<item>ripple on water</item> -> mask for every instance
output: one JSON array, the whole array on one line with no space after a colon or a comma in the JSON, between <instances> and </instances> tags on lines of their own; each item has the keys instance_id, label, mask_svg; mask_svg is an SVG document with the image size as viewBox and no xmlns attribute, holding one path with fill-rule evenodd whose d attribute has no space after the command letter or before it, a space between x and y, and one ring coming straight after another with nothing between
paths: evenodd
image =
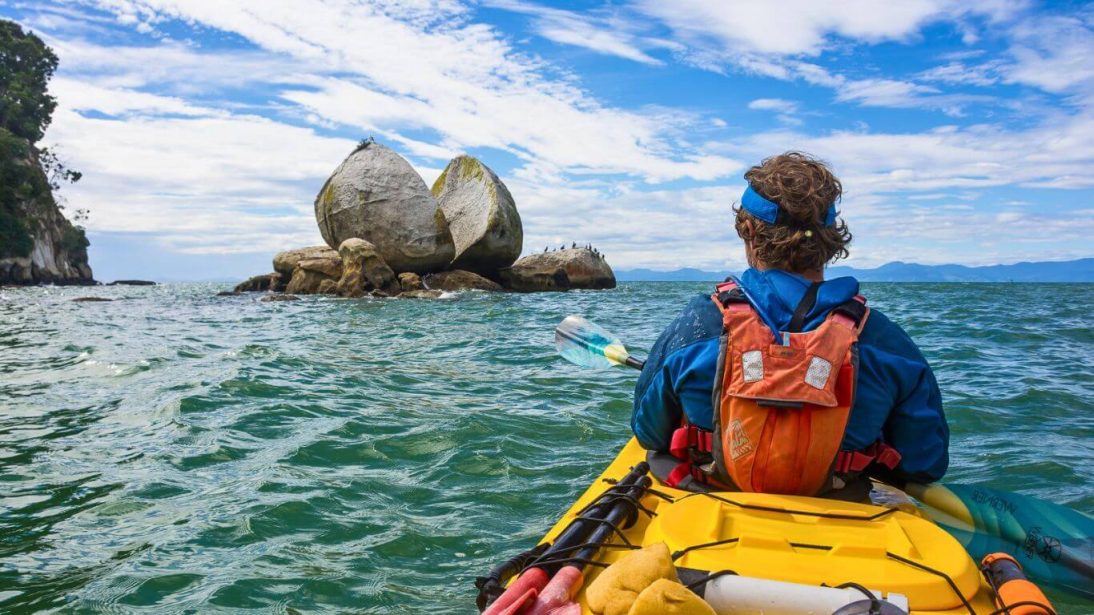
<instances>
[{"instance_id":1,"label":"ripple on water","mask_svg":"<svg viewBox=\"0 0 1094 615\"><path fill-rule=\"evenodd\" d=\"M261 304L252 297L214 298L215 286L197 285L93 289L124 301L86 305L68 301L83 289L4 290L0 304L0 612L237 612L243 608L277 612L473 612L472 578L539 538L627 438L634 374L623 370L584 371L555 357L551 330L565 314L582 313L617 331L641 355L689 297L709 290L705 284L625 284L615 291L530 295L463 294L441 302L309 299L291 304ZM1094 378L1093 286L1057 286L1049 294L1027 285L872 285L864 288L872 304L906 327L936 368L952 428L952 480L1012 489L1094 511L1094 418L1089 411Z\"/></svg>"}]
</instances>

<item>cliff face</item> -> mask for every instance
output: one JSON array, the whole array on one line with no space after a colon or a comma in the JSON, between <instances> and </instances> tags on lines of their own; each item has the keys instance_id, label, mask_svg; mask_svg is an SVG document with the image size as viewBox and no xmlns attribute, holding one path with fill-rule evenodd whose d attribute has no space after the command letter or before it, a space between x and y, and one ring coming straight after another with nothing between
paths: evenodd
<instances>
[{"instance_id":1,"label":"cliff face","mask_svg":"<svg viewBox=\"0 0 1094 615\"><path fill-rule=\"evenodd\" d=\"M94 284L92 272L88 264L87 241L83 232L67 220L55 201L36 149L20 138L20 147L9 147L0 152L0 165L17 174L4 173L4 181L14 181L15 177L30 178L18 188L17 196L7 202L0 223L8 227L0 235L8 245L0 245L0 284ZM14 139L8 132L6 142Z\"/></svg>"}]
</instances>

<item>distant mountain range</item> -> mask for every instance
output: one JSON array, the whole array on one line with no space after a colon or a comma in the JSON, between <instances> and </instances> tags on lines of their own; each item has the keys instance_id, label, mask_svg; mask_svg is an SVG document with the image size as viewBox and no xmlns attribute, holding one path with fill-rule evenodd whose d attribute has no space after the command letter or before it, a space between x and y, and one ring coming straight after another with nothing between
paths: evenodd
<instances>
[{"instance_id":1,"label":"distant mountain range","mask_svg":"<svg viewBox=\"0 0 1094 615\"><path fill-rule=\"evenodd\" d=\"M864 282L1049 282L1094 283L1094 257L1068 261L1022 262L1010 265L1000 265L973 267L952 264L942 265L925 265L901 262L892 262L873 269L861 269L843 266L830 267L826 271L826 277L853 276ZM618 281L720 281L730 274L689 268L672 271L656 271L648 269L619 270L615 273Z\"/></svg>"}]
</instances>

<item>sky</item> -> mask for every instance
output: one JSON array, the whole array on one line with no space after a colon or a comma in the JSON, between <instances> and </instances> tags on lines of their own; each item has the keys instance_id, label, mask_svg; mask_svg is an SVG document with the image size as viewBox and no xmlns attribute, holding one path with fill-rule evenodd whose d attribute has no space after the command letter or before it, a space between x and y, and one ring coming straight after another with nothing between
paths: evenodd
<instances>
[{"instance_id":1,"label":"sky","mask_svg":"<svg viewBox=\"0 0 1094 615\"><path fill-rule=\"evenodd\" d=\"M54 48L61 62L50 89L60 102L44 141L84 178L61 191L68 210L87 209L91 263L98 279L137 278L164 280L232 279L269 271L273 252L320 242L312 203L323 182L360 139L373 136L406 157L430 186L450 158L468 152L495 170L512 192L523 220L525 254L573 242L596 245L614 268L741 270L745 259L731 222L748 167L784 150L804 150L830 163L846 189L839 210L855 236L848 265L870 268L894 260L975 265L1091 257L1094 223L1094 8L1083 2L908 0L802 0L543 2L520 0L262 0L0 0L0 16L23 23Z\"/></svg>"}]
</instances>

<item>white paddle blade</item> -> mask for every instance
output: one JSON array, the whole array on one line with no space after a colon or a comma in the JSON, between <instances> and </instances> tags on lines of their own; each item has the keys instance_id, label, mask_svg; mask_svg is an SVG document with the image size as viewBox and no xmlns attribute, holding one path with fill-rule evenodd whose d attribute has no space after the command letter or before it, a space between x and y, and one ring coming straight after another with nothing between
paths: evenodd
<instances>
[{"instance_id":1,"label":"white paddle blade","mask_svg":"<svg viewBox=\"0 0 1094 615\"><path fill-rule=\"evenodd\" d=\"M571 315L566 318L556 327L555 338L556 348L562 357L579 366L602 369L625 363L628 353L619 339L600 327L577 315Z\"/></svg>"}]
</instances>

